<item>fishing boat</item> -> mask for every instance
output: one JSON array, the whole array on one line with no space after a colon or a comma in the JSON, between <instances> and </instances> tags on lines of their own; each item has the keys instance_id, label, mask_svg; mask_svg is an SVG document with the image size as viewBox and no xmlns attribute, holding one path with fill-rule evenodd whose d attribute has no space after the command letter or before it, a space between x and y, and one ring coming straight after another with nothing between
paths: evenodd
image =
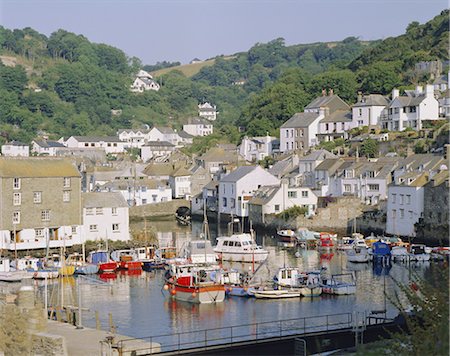
<instances>
[{"instance_id":1,"label":"fishing boat","mask_svg":"<svg viewBox=\"0 0 450 356\"><path fill-rule=\"evenodd\" d=\"M116 271L118 267L117 262L113 261L110 260L109 256L109 252L106 250L99 250L95 251L91 251L87 259L88 262L94 264L98 265L98 273L111 273Z\"/></svg>"},{"instance_id":2,"label":"fishing boat","mask_svg":"<svg viewBox=\"0 0 450 356\"><path fill-rule=\"evenodd\" d=\"M320 285L320 271L306 272L300 272L297 268L287 267L281 267L278 271L274 278L274 281L278 289L289 289L293 290L300 292L300 296L318 296L322 294L322 289Z\"/></svg>"},{"instance_id":3,"label":"fishing boat","mask_svg":"<svg viewBox=\"0 0 450 356\"><path fill-rule=\"evenodd\" d=\"M410 248L411 260L413 261L422 262L429 261L431 257L431 255L427 248L424 244L411 244Z\"/></svg>"},{"instance_id":4,"label":"fishing boat","mask_svg":"<svg viewBox=\"0 0 450 356\"><path fill-rule=\"evenodd\" d=\"M340 239L337 244L336 249L342 251L351 250L353 247L353 243L354 239L350 237L346 236L341 239Z\"/></svg>"},{"instance_id":5,"label":"fishing boat","mask_svg":"<svg viewBox=\"0 0 450 356\"><path fill-rule=\"evenodd\" d=\"M407 247L405 246L393 246L391 250L391 257L393 261L399 262L406 262L410 261L410 254Z\"/></svg>"},{"instance_id":6,"label":"fishing boat","mask_svg":"<svg viewBox=\"0 0 450 356\"><path fill-rule=\"evenodd\" d=\"M389 245L385 242L381 241L381 238L379 241L375 242L372 243L372 247L373 248L369 249L369 254L371 254L373 262L376 263L389 263L391 259L391 251Z\"/></svg>"},{"instance_id":7,"label":"fishing boat","mask_svg":"<svg viewBox=\"0 0 450 356\"><path fill-rule=\"evenodd\" d=\"M59 273L57 269L49 268L39 268L38 270L34 272L32 278L37 279L55 279L59 277Z\"/></svg>"},{"instance_id":8,"label":"fishing boat","mask_svg":"<svg viewBox=\"0 0 450 356\"><path fill-rule=\"evenodd\" d=\"M331 275L331 278L322 278L321 285L323 293L327 294L340 295L350 295L356 293L356 282L355 277L353 273L346 273L340 274Z\"/></svg>"},{"instance_id":9,"label":"fishing boat","mask_svg":"<svg viewBox=\"0 0 450 356\"><path fill-rule=\"evenodd\" d=\"M57 269L58 271L59 276L70 276L74 274L75 270L75 266L68 265L65 260L65 259L62 255L54 254L48 258L46 262L46 267L53 268Z\"/></svg>"},{"instance_id":10,"label":"fishing boat","mask_svg":"<svg viewBox=\"0 0 450 356\"><path fill-rule=\"evenodd\" d=\"M333 249L335 245L332 237L329 233L321 233L320 235L320 239L318 245L319 250L325 250L327 251Z\"/></svg>"},{"instance_id":11,"label":"fishing boat","mask_svg":"<svg viewBox=\"0 0 450 356\"><path fill-rule=\"evenodd\" d=\"M12 271L10 268L10 262L9 258L0 258L0 281L3 282L21 282L24 277L24 273L26 273L27 272L19 271Z\"/></svg>"},{"instance_id":12,"label":"fishing boat","mask_svg":"<svg viewBox=\"0 0 450 356\"><path fill-rule=\"evenodd\" d=\"M111 259L117 263L118 269L127 270L142 270L142 262L138 261L138 259L135 250L131 249L127 249L125 250L117 250L111 252Z\"/></svg>"},{"instance_id":13,"label":"fishing boat","mask_svg":"<svg viewBox=\"0 0 450 356\"><path fill-rule=\"evenodd\" d=\"M229 235L220 237L217 238L217 244L214 250L217 254L217 259L221 261L257 263L261 263L267 259L269 252L256 244L253 237L253 231L250 233L233 233L233 224L237 223L239 225L239 219L236 219L228 224Z\"/></svg>"},{"instance_id":14,"label":"fishing boat","mask_svg":"<svg viewBox=\"0 0 450 356\"><path fill-rule=\"evenodd\" d=\"M370 258L369 250L364 241L365 240L360 240L363 242L359 244L356 240L352 246L352 249L346 251L347 259L348 262L359 263L364 263L369 262Z\"/></svg>"},{"instance_id":15,"label":"fishing boat","mask_svg":"<svg viewBox=\"0 0 450 356\"><path fill-rule=\"evenodd\" d=\"M301 246L300 247L309 249L310 248L315 248L317 243L317 241L314 235L314 233L306 228L300 228L296 231L295 235L297 242L297 244Z\"/></svg>"},{"instance_id":16,"label":"fishing boat","mask_svg":"<svg viewBox=\"0 0 450 356\"><path fill-rule=\"evenodd\" d=\"M210 241L205 239L201 240L193 240L188 242L187 245L183 250L182 255L187 259L188 263L197 264L216 264L216 254L212 246Z\"/></svg>"},{"instance_id":17,"label":"fishing boat","mask_svg":"<svg viewBox=\"0 0 450 356\"><path fill-rule=\"evenodd\" d=\"M217 268L210 266L202 266L191 264L171 264L165 275L166 283L163 288L168 291L172 298L178 300L192 303L207 304L223 302L225 297L225 288L224 284L211 278L211 272L217 272Z\"/></svg>"},{"instance_id":18,"label":"fishing boat","mask_svg":"<svg viewBox=\"0 0 450 356\"><path fill-rule=\"evenodd\" d=\"M150 271L156 269L164 269L165 265L165 260L157 255L157 250L155 246L147 246L143 247L135 248L134 252L135 252L138 261L142 263L142 269L145 271Z\"/></svg>"},{"instance_id":19,"label":"fishing boat","mask_svg":"<svg viewBox=\"0 0 450 356\"><path fill-rule=\"evenodd\" d=\"M233 270L221 270L216 273L216 272L211 273L211 278L218 281L219 283L224 284L226 296L249 297L248 290L251 286L249 284L250 278L247 274L243 274L237 270L231 269Z\"/></svg>"},{"instance_id":20,"label":"fishing boat","mask_svg":"<svg viewBox=\"0 0 450 356\"><path fill-rule=\"evenodd\" d=\"M431 254L431 258L436 261L449 260L450 254L450 247L435 247L434 249L433 247Z\"/></svg>"},{"instance_id":21,"label":"fishing boat","mask_svg":"<svg viewBox=\"0 0 450 356\"><path fill-rule=\"evenodd\" d=\"M10 262L10 265L13 269L21 271L30 271L28 272L37 271L39 268L39 260L38 258L34 258L30 256L27 256L23 258L19 258Z\"/></svg>"},{"instance_id":22,"label":"fishing boat","mask_svg":"<svg viewBox=\"0 0 450 356\"><path fill-rule=\"evenodd\" d=\"M286 229L282 230L278 230L277 233L278 239L280 242L284 242L291 243L295 241L296 240L296 236L294 231L290 229Z\"/></svg>"},{"instance_id":23,"label":"fishing boat","mask_svg":"<svg viewBox=\"0 0 450 356\"><path fill-rule=\"evenodd\" d=\"M75 274L87 275L90 274L95 274L99 271L99 266L96 264L89 263L85 262L85 260L82 254L76 253L69 254L69 255L67 259L67 264L73 266L75 266Z\"/></svg>"}]
</instances>

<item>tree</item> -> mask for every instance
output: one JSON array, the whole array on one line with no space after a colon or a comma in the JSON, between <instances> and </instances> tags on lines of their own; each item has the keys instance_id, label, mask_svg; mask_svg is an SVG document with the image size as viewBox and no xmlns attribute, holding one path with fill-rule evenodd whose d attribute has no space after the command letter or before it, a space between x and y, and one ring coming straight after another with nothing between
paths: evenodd
<instances>
[{"instance_id":1,"label":"tree","mask_svg":"<svg viewBox=\"0 0 450 356\"><path fill-rule=\"evenodd\" d=\"M379 152L378 149L378 141L371 139L367 139L362 143L361 148L361 155L365 156L369 158L372 158L377 156Z\"/></svg>"},{"instance_id":2,"label":"tree","mask_svg":"<svg viewBox=\"0 0 450 356\"><path fill-rule=\"evenodd\" d=\"M361 84L360 85L361 90L367 93L374 93L387 94L391 92L393 88L399 85L402 81L400 76L401 70L401 64L398 60L397 62L375 62L358 73L358 79Z\"/></svg>"},{"instance_id":3,"label":"tree","mask_svg":"<svg viewBox=\"0 0 450 356\"><path fill-rule=\"evenodd\" d=\"M353 102L356 96L358 87L355 74L348 70L342 70L338 71L330 71L319 74L314 76L309 87L309 92L317 94L315 95L320 95L322 89L333 89L334 93L340 96L344 100L348 102Z\"/></svg>"},{"instance_id":4,"label":"tree","mask_svg":"<svg viewBox=\"0 0 450 356\"><path fill-rule=\"evenodd\" d=\"M14 67L7 67L0 63L0 87L9 91L19 94L24 90L28 82L25 71L23 67L18 65Z\"/></svg>"}]
</instances>

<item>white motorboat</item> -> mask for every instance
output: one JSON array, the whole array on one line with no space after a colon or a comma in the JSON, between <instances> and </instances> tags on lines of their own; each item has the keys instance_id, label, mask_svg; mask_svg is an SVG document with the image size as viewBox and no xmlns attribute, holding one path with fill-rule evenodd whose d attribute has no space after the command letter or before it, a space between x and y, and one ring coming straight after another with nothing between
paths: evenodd
<instances>
[{"instance_id":1,"label":"white motorboat","mask_svg":"<svg viewBox=\"0 0 450 356\"><path fill-rule=\"evenodd\" d=\"M9 258L0 258L0 281L7 282L21 282L23 278L24 279L28 277L29 279L28 273L25 271L11 270L10 267L10 262Z\"/></svg>"},{"instance_id":2,"label":"white motorboat","mask_svg":"<svg viewBox=\"0 0 450 356\"><path fill-rule=\"evenodd\" d=\"M397 261L405 262L410 261L410 254L406 246L393 246L391 250L391 257L393 260L399 262Z\"/></svg>"},{"instance_id":3,"label":"white motorboat","mask_svg":"<svg viewBox=\"0 0 450 356\"><path fill-rule=\"evenodd\" d=\"M360 240L358 241L354 241L354 243L351 250L347 250L346 252L347 256L347 260L348 262L359 263L364 263L369 262L370 258L369 250L367 246L364 241L365 240Z\"/></svg>"},{"instance_id":4,"label":"white motorboat","mask_svg":"<svg viewBox=\"0 0 450 356\"><path fill-rule=\"evenodd\" d=\"M13 269L23 271L37 271L39 268L39 259L28 256L26 257L11 261L10 265Z\"/></svg>"},{"instance_id":5,"label":"white motorboat","mask_svg":"<svg viewBox=\"0 0 450 356\"><path fill-rule=\"evenodd\" d=\"M431 257L431 255L427 248L424 244L412 244L410 247L410 259L413 261L422 262L429 261Z\"/></svg>"},{"instance_id":6,"label":"white motorboat","mask_svg":"<svg viewBox=\"0 0 450 356\"><path fill-rule=\"evenodd\" d=\"M269 252L263 249L255 243L251 234L247 233L243 233L239 234L234 234L230 236L217 237L217 246L213 249L217 254L218 260L224 261L237 262L260 263L267 259Z\"/></svg>"},{"instance_id":7,"label":"white motorboat","mask_svg":"<svg viewBox=\"0 0 450 356\"><path fill-rule=\"evenodd\" d=\"M323 293L327 294L342 295L350 295L356 293L356 281L353 273L347 273L341 274L331 275L331 279L323 279L321 284Z\"/></svg>"},{"instance_id":8,"label":"white motorboat","mask_svg":"<svg viewBox=\"0 0 450 356\"><path fill-rule=\"evenodd\" d=\"M322 289L320 285L320 271L314 272L300 272L297 268L287 267L283 267L278 270L277 274L274 278L274 282L278 287L278 289L295 289L296 292L300 292L300 295L305 296L318 296L322 294Z\"/></svg>"},{"instance_id":9,"label":"white motorboat","mask_svg":"<svg viewBox=\"0 0 450 356\"><path fill-rule=\"evenodd\" d=\"M291 288L289 289L272 289L268 290L260 289L256 289L252 290L252 294L253 294L255 298L262 299L272 299L291 298L300 297L301 293L299 288Z\"/></svg>"}]
</instances>

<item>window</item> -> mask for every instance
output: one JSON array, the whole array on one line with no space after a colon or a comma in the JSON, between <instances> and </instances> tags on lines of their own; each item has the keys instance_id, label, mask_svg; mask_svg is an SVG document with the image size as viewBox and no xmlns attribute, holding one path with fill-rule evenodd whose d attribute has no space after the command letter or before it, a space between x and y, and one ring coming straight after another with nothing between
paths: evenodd
<instances>
[{"instance_id":1,"label":"window","mask_svg":"<svg viewBox=\"0 0 450 356\"><path fill-rule=\"evenodd\" d=\"M17 206L20 205L21 205L21 193L13 193L13 205Z\"/></svg>"},{"instance_id":2,"label":"window","mask_svg":"<svg viewBox=\"0 0 450 356\"><path fill-rule=\"evenodd\" d=\"M392 194L392 203L394 203L395 205L396 201L396 195L398 194Z\"/></svg>"},{"instance_id":3,"label":"window","mask_svg":"<svg viewBox=\"0 0 450 356\"><path fill-rule=\"evenodd\" d=\"M20 178L13 178L13 189L20 189L21 185L21 181Z\"/></svg>"},{"instance_id":4,"label":"window","mask_svg":"<svg viewBox=\"0 0 450 356\"><path fill-rule=\"evenodd\" d=\"M94 208L86 208L86 215L94 215Z\"/></svg>"},{"instance_id":5,"label":"window","mask_svg":"<svg viewBox=\"0 0 450 356\"><path fill-rule=\"evenodd\" d=\"M39 229L35 229L35 237L38 238L43 238L44 236L44 229L40 228Z\"/></svg>"},{"instance_id":6,"label":"window","mask_svg":"<svg viewBox=\"0 0 450 356\"><path fill-rule=\"evenodd\" d=\"M403 205L404 203L404 194L400 194L400 205Z\"/></svg>"},{"instance_id":7,"label":"window","mask_svg":"<svg viewBox=\"0 0 450 356\"><path fill-rule=\"evenodd\" d=\"M304 190L306 191L302 191L302 196L303 198L307 198L308 196L308 191Z\"/></svg>"},{"instance_id":8,"label":"window","mask_svg":"<svg viewBox=\"0 0 450 356\"><path fill-rule=\"evenodd\" d=\"M103 208L99 207L97 207L96 210L96 215L103 215Z\"/></svg>"},{"instance_id":9,"label":"window","mask_svg":"<svg viewBox=\"0 0 450 356\"><path fill-rule=\"evenodd\" d=\"M117 223L113 224L112 225L112 231L114 232L118 232L120 231L119 226L119 224Z\"/></svg>"},{"instance_id":10,"label":"window","mask_svg":"<svg viewBox=\"0 0 450 356\"><path fill-rule=\"evenodd\" d=\"M295 191L288 191L288 198L297 198L297 192Z\"/></svg>"},{"instance_id":11,"label":"window","mask_svg":"<svg viewBox=\"0 0 450 356\"><path fill-rule=\"evenodd\" d=\"M13 211L13 224L19 224L20 222L20 213L19 211L15 211L14 213Z\"/></svg>"},{"instance_id":12,"label":"window","mask_svg":"<svg viewBox=\"0 0 450 356\"><path fill-rule=\"evenodd\" d=\"M327 124L329 123L325 124L325 130L328 131L329 129L329 124Z\"/></svg>"},{"instance_id":13,"label":"window","mask_svg":"<svg viewBox=\"0 0 450 356\"><path fill-rule=\"evenodd\" d=\"M344 184L344 192L348 192L347 193L351 192L351 185L349 184Z\"/></svg>"},{"instance_id":14,"label":"window","mask_svg":"<svg viewBox=\"0 0 450 356\"><path fill-rule=\"evenodd\" d=\"M42 192L38 191L39 192L33 192L33 202L37 204L37 203L41 203L42 201Z\"/></svg>"},{"instance_id":15,"label":"window","mask_svg":"<svg viewBox=\"0 0 450 356\"><path fill-rule=\"evenodd\" d=\"M286 138L290 137L289 136L289 133L287 129L285 132L286 134Z\"/></svg>"},{"instance_id":16,"label":"window","mask_svg":"<svg viewBox=\"0 0 450 356\"><path fill-rule=\"evenodd\" d=\"M70 202L70 191L63 191L63 202Z\"/></svg>"},{"instance_id":17,"label":"window","mask_svg":"<svg viewBox=\"0 0 450 356\"><path fill-rule=\"evenodd\" d=\"M406 204L409 205L411 204L411 195L407 194L409 195L406 195Z\"/></svg>"},{"instance_id":18,"label":"window","mask_svg":"<svg viewBox=\"0 0 450 356\"><path fill-rule=\"evenodd\" d=\"M235 199L233 198L230 199L230 205L232 206L230 206L232 209L235 208Z\"/></svg>"},{"instance_id":19,"label":"window","mask_svg":"<svg viewBox=\"0 0 450 356\"><path fill-rule=\"evenodd\" d=\"M147 204L147 199L142 199L142 203L143 205Z\"/></svg>"},{"instance_id":20,"label":"window","mask_svg":"<svg viewBox=\"0 0 450 356\"><path fill-rule=\"evenodd\" d=\"M227 198L223 198L223 206L226 207L227 205Z\"/></svg>"},{"instance_id":21,"label":"window","mask_svg":"<svg viewBox=\"0 0 450 356\"><path fill-rule=\"evenodd\" d=\"M63 183L63 187L65 188L69 188L70 186L70 177L64 177Z\"/></svg>"},{"instance_id":22,"label":"window","mask_svg":"<svg viewBox=\"0 0 450 356\"><path fill-rule=\"evenodd\" d=\"M400 218L403 219L404 217L404 209L400 209L399 212L400 210Z\"/></svg>"},{"instance_id":23,"label":"window","mask_svg":"<svg viewBox=\"0 0 450 356\"><path fill-rule=\"evenodd\" d=\"M369 191L379 191L379 184L370 184L368 185L369 187Z\"/></svg>"},{"instance_id":24,"label":"window","mask_svg":"<svg viewBox=\"0 0 450 356\"><path fill-rule=\"evenodd\" d=\"M280 205L278 204L274 206L274 210L276 211L280 211Z\"/></svg>"},{"instance_id":25,"label":"window","mask_svg":"<svg viewBox=\"0 0 450 356\"><path fill-rule=\"evenodd\" d=\"M392 217L395 219L397 215L396 212L395 208L393 211L392 209Z\"/></svg>"},{"instance_id":26,"label":"window","mask_svg":"<svg viewBox=\"0 0 450 356\"><path fill-rule=\"evenodd\" d=\"M226 239L223 243L223 246L228 246L228 242Z\"/></svg>"},{"instance_id":27,"label":"window","mask_svg":"<svg viewBox=\"0 0 450 356\"><path fill-rule=\"evenodd\" d=\"M413 113L417 112L416 111L416 107L415 106L411 106L410 108L410 112Z\"/></svg>"},{"instance_id":28,"label":"window","mask_svg":"<svg viewBox=\"0 0 450 356\"><path fill-rule=\"evenodd\" d=\"M360 107L358 110L358 115L361 116L362 116L362 110Z\"/></svg>"},{"instance_id":29,"label":"window","mask_svg":"<svg viewBox=\"0 0 450 356\"><path fill-rule=\"evenodd\" d=\"M50 210L42 210L41 213L41 221L50 221Z\"/></svg>"},{"instance_id":30,"label":"window","mask_svg":"<svg viewBox=\"0 0 450 356\"><path fill-rule=\"evenodd\" d=\"M117 207L112 207L111 209L112 215L117 215L118 214Z\"/></svg>"},{"instance_id":31,"label":"window","mask_svg":"<svg viewBox=\"0 0 450 356\"><path fill-rule=\"evenodd\" d=\"M71 229L72 234L77 234L77 227L76 226L72 226Z\"/></svg>"},{"instance_id":32,"label":"window","mask_svg":"<svg viewBox=\"0 0 450 356\"><path fill-rule=\"evenodd\" d=\"M93 224L95 225L89 225L89 229L92 233L93 232L97 231L97 225Z\"/></svg>"},{"instance_id":33,"label":"window","mask_svg":"<svg viewBox=\"0 0 450 356\"><path fill-rule=\"evenodd\" d=\"M408 211L409 217L409 219L412 219L413 217L413 211L409 210L411 211Z\"/></svg>"}]
</instances>

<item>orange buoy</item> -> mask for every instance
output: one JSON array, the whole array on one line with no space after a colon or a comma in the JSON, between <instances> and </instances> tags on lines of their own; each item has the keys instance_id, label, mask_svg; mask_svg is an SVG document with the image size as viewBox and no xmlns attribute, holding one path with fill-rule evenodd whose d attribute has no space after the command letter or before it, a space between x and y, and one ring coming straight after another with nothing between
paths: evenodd
<instances>
[{"instance_id":1,"label":"orange buoy","mask_svg":"<svg viewBox=\"0 0 450 356\"><path fill-rule=\"evenodd\" d=\"M192 295L193 298L195 298L197 294L196 292L193 292Z\"/></svg>"},{"instance_id":2,"label":"orange buoy","mask_svg":"<svg viewBox=\"0 0 450 356\"><path fill-rule=\"evenodd\" d=\"M173 289L170 291L171 295L175 295L176 294L176 290L174 289Z\"/></svg>"}]
</instances>

